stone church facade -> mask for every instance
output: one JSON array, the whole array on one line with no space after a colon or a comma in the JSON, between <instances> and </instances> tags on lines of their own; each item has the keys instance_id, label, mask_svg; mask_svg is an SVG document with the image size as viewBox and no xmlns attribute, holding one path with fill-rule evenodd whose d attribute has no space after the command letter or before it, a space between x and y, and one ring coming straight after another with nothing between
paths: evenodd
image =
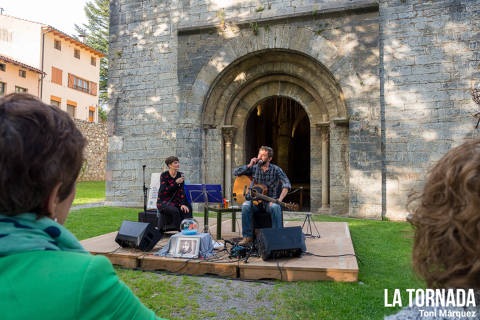
<instances>
[{"instance_id":1,"label":"stone church facade","mask_svg":"<svg viewBox=\"0 0 480 320\"><path fill-rule=\"evenodd\" d=\"M408 193L421 187L424 176L430 166L452 147L478 136L474 115L479 108L471 99L471 89L479 83L480 1L360 0L270 0L171 0L112 0L111 5L109 70L110 122L107 161L107 205L141 206L143 202L142 183L142 165L146 165L146 181L148 186L151 173L165 170L164 159L170 155L178 156L187 180L193 183L221 183L228 199L232 191L232 168L248 162L260 145L267 144L275 148L275 162L284 168L295 186L303 187L304 201L310 211L365 218L405 219L407 212L405 206Z\"/></svg>"}]
</instances>

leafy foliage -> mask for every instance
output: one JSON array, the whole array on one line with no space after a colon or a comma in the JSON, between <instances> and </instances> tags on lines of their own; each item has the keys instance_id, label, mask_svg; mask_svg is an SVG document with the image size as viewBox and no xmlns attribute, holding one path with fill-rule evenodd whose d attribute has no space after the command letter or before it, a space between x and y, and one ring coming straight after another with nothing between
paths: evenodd
<instances>
[{"instance_id":1,"label":"leafy foliage","mask_svg":"<svg viewBox=\"0 0 480 320\"><path fill-rule=\"evenodd\" d=\"M99 93L100 105L105 105L107 100L107 84L108 58L109 41L108 43L109 35L109 0L91 0L86 3L84 8L88 21L86 24L79 25L75 24L75 30L81 35L85 36L87 45L104 54L106 56L100 59L100 74ZM99 113L100 118L103 120L102 114Z\"/></svg>"}]
</instances>

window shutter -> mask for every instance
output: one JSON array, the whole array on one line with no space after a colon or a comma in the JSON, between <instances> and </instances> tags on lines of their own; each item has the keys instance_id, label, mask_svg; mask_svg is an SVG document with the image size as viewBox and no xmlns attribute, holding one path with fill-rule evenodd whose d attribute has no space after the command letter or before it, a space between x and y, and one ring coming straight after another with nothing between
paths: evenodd
<instances>
[{"instance_id":1,"label":"window shutter","mask_svg":"<svg viewBox=\"0 0 480 320\"><path fill-rule=\"evenodd\" d=\"M57 84L62 85L62 70L54 67L52 65L52 82Z\"/></svg>"},{"instance_id":2,"label":"window shutter","mask_svg":"<svg viewBox=\"0 0 480 320\"><path fill-rule=\"evenodd\" d=\"M96 96L97 94L97 83L93 82L90 82L90 94Z\"/></svg>"},{"instance_id":3,"label":"window shutter","mask_svg":"<svg viewBox=\"0 0 480 320\"><path fill-rule=\"evenodd\" d=\"M73 75L69 73L68 76L68 86L69 88L73 88L74 84L74 77Z\"/></svg>"}]
</instances>

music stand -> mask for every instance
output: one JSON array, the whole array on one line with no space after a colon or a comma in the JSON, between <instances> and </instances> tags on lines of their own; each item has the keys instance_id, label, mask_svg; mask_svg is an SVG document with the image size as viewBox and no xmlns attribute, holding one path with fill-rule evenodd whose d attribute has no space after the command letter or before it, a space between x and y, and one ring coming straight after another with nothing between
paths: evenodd
<instances>
[{"instance_id":1,"label":"music stand","mask_svg":"<svg viewBox=\"0 0 480 320\"><path fill-rule=\"evenodd\" d=\"M307 222L306 231L310 233L304 233L306 237L320 238L321 237L319 232L314 222L312 224L311 218L312 214L313 213L306 213L306 215L302 225L302 231ZM317 233L316 236L313 232L312 225L313 224L314 227Z\"/></svg>"},{"instance_id":2,"label":"music stand","mask_svg":"<svg viewBox=\"0 0 480 320\"><path fill-rule=\"evenodd\" d=\"M208 208L209 202L214 203L223 203L223 197L220 184L189 184L184 186L186 195L188 200L192 203L204 203L204 209ZM208 222L208 215L204 223L204 233L209 233Z\"/></svg>"}]
</instances>

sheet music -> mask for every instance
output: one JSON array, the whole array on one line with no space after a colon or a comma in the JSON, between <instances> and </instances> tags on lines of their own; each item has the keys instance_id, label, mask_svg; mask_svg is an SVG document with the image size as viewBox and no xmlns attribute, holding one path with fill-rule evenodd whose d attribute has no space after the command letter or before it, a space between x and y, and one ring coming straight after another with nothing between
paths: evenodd
<instances>
[{"instance_id":1,"label":"sheet music","mask_svg":"<svg viewBox=\"0 0 480 320\"><path fill-rule=\"evenodd\" d=\"M160 179L161 173L152 173L151 176L150 187L148 191L148 194L147 209L156 209L157 198L158 196L158 191L160 187Z\"/></svg>"}]
</instances>

